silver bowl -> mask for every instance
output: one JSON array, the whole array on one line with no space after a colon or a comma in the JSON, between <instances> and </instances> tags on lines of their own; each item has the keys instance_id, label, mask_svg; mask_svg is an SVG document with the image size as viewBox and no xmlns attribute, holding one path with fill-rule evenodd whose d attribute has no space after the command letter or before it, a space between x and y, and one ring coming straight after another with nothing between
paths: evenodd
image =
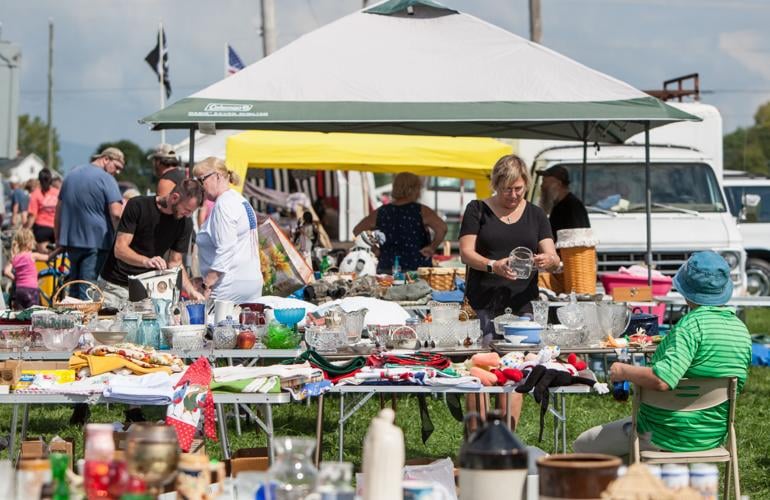
<instances>
[{"instance_id":1,"label":"silver bowl","mask_svg":"<svg viewBox=\"0 0 770 500\"><path fill-rule=\"evenodd\" d=\"M107 345L114 345L124 341L126 336L127 336L127 332L123 331L92 331L91 333L94 338L98 344Z\"/></svg>"}]
</instances>

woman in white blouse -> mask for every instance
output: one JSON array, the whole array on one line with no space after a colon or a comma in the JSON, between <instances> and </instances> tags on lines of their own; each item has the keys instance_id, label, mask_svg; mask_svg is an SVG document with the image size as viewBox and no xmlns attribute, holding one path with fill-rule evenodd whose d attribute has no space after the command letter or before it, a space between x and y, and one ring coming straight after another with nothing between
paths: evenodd
<instances>
[{"instance_id":1,"label":"woman in white blouse","mask_svg":"<svg viewBox=\"0 0 770 500\"><path fill-rule=\"evenodd\" d=\"M203 293L208 298L232 301L237 304L254 302L261 296L263 283L259 257L259 241L257 233L257 217L249 202L240 194L229 187L239 183L239 176L228 168L223 161L212 156L194 165L193 175L202 185L207 199L215 202L213 209L197 234L197 240L200 268L203 279Z\"/></svg>"}]
</instances>

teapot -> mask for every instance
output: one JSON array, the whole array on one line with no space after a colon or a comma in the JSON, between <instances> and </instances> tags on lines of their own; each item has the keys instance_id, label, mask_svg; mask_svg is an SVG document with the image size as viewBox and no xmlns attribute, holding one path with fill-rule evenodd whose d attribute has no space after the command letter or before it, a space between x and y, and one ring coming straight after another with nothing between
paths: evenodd
<instances>
[{"instance_id":1,"label":"teapot","mask_svg":"<svg viewBox=\"0 0 770 500\"><path fill-rule=\"evenodd\" d=\"M500 492L506 492L506 497L515 500L523 499L528 471L528 452L525 446L507 426L499 412L488 412L486 423L482 421L478 413L468 413L464 419L466 437L459 454L459 473L460 499L487 500L500 496ZM475 420L478 429L468 437L470 423Z\"/></svg>"}]
</instances>

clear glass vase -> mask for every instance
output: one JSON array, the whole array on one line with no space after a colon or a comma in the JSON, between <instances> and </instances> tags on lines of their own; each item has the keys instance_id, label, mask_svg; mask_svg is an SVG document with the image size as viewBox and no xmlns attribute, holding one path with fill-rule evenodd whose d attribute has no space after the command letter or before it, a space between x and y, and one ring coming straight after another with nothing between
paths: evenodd
<instances>
[{"instance_id":1,"label":"clear glass vase","mask_svg":"<svg viewBox=\"0 0 770 500\"><path fill-rule=\"evenodd\" d=\"M306 498L315 488L318 472L313 462L313 452L316 444L313 439L294 437L277 437L274 441L276 457L268 472L271 483L275 486L275 500L297 500Z\"/></svg>"}]
</instances>

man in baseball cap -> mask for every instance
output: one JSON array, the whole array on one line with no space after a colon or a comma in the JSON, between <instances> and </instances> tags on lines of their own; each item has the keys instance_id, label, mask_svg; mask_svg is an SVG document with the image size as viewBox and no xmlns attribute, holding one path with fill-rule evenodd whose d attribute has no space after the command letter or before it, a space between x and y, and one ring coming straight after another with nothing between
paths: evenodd
<instances>
[{"instance_id":1,"label":"man in baseball cap","mask_svg":"<svg viewBox=\"0 0 770 500\"><path fill-rule=\"evenodd\" d=\"M156 194L161 197L169 194L179 182L180 182L186 177L184 172L180 167L180 162L176 153L171 145L162 143L158 145L152 153L146 158L152 161L155 175L158 179Z\"/></svg>"},{"instance_id":2,"label":"man in baseball cap","mask_svg":"<svg viewBox=\"0 0 770 500\"><path fill-rule=\"evenodd\" d=\"M540 173L542 178L540 190L541 194L540 205L549 215L549 219L554 237L556 242L558 231L562 229L589 228L590 223L586 209L581 200L572 194L570 190L570 179L568 170L564 166L556 165Z\"/></svg>"}]
</instances>

